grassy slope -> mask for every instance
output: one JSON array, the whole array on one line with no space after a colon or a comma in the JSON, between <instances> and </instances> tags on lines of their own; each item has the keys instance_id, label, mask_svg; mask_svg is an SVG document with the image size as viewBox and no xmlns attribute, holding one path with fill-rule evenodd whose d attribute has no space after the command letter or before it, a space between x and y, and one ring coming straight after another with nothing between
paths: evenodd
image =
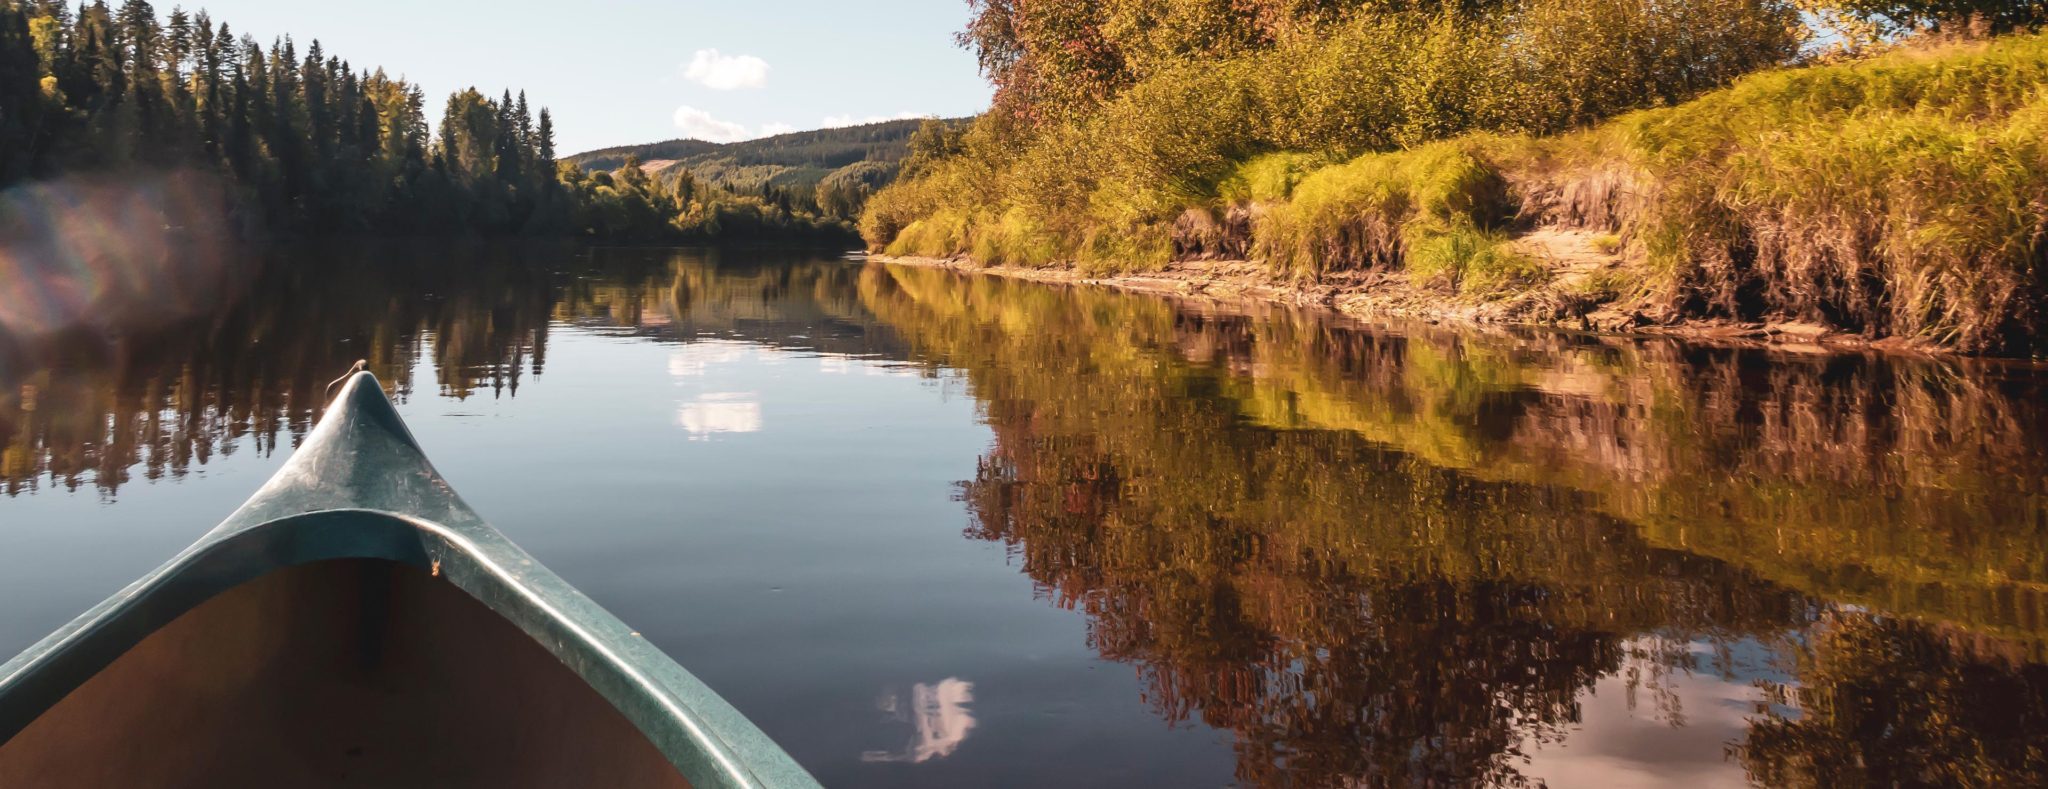
<instances>
[{"instance_id":1,"label":"grassy slope","mask_svg":"<svg viewBox=\"0 0 2048 789\"><path fill-rule=\"evenodd\" d=\"M940 195L896 233L870 233L869 243L895 254L972 257L990 263L1144 269L1187 258L1240 254L1265 262L1276 276L1310 279L1345 270L1393 269L1452 300L1502 299L1547 288L1543 318L1571 318L1611 302L1631 305L1662 319L1789 320L1968 351L2038 353L2048 324L2048 273L2042 237L2048 230L2048 35L1895 54L1859 63L1764 72L1683 105L1633 113L1585 131L1543 138L1481 134L1333 163L1311 154L1273 153L1241 162L1207 194L1185 202L1178 217L1086 230L1083 239L1044 230L1067 217L1033 217L1021 208L967 209ZM1575 278L1562 294L1552 271L1515 240L1536 229L1588 230L1614 261L1596 276Z\"/></svg>"}]
</instances>

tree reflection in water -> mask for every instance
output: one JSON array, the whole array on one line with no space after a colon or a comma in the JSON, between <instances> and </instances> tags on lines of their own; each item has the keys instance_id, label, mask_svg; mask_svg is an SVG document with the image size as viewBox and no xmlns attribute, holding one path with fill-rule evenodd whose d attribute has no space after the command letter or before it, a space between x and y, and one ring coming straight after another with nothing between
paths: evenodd
<instances>
[{"instance_id":1,"label":"tree reflection in water","mask_svg":"<svg viewBox=\"0 0 2048 789\"><path fill-rule=\"evenodd\" d=\"M2048 530L2041 373L1992 363L1800 356L1548 334L1348 326L1275 309L1254 318L1142 297L1028 285L930 270L870 266L861 286L871 308L937 365L963 369L997 436L962 495L976 518L969 536L1005 543L1055 603L1087 613L1094 645L1105 657L1136 664L1164 718L1200 720L1237 733L1241 781L1306 785L1522 783L1520 745L1563 737L1595 679L1625 671L1656 695L1658 673L1694 668L1693 642L1717 648L1707 668L1769 687L1734 755L1760 783L2040 783L2048 678L2041 669ZM1785 685L1735 670L1726 647L1741 640L1770 645L1797 678ZM1935 632L1969 633L1970 648Z\"/></svg>"},{"instance_id":2,"label":"tree reflection in water","mask_svg":"<svg viewBox=\"0 0 2048 789\"><path fill-rule=\"evenodd\" d=\"M1765 786L2048 784L2048 373L2025 364L1801 354L1545 333L1360 325L1279 309L1210 306L926 270L768 254L487 248L321 254L266 270L235 305L171 331L0 346L0 483L13 496L51 484L114 493L134 476L175 477L225 451L271 452L307 429L324 383L359 357L401 396L425 385L451 397L506 396L544 369L550 327L567 325L660 343L716 338L879 358L960 372L995 436L959 494L973 519L967 537L1003 544L1051 602L1086 615L1092 649L1139 672L1150 704L1166 722L1198 721L1234 735L1239 781L1302 786L1520 784L1541 780L1530 751L1571 745L1593 688L1621 683L1638 713L1678 727L1694 724L1685 676L1753 686L1745 733L1727 741L1729 764ZM731 398L677 416L705 430L745 428L744 402ZM679 347L672 368L717 347Z\"/></svg>"}]
</instances>

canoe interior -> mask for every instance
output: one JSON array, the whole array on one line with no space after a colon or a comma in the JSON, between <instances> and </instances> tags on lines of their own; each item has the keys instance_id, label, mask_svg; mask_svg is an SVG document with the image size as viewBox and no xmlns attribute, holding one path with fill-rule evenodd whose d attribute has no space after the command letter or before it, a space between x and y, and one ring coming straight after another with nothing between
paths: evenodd
<instances>
[{"instance_id":1,"label":"canoe interior","mask_svg":"<svg viewBox=\"0 0 2048 789\"><path fill-rule=\"evenodd\" d=\"M0 787L224 786L529 787L687 787L688 783L662 754L604 699L524 633L457 588L416 568L387 561L349 559L285 568L218 595L151 635L64 698L0 748Z\"/></svg>"}]
</instances>

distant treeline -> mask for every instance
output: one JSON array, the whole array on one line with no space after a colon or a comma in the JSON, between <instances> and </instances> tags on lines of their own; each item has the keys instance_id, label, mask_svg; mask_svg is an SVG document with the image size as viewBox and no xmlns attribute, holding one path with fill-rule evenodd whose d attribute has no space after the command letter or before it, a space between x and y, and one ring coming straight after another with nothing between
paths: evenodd
<instances>
[{"instance_id":1,"label":"distant treeline","mask_svg":"<svg viewBox=\"0 0 2048 789\"><path fill-rule=\"evenodd\" d=\"M495 99L471 87L447 97L438 125L429 126L426 98L418 86L375 69L357 67L313 42L302 50L289 36L265 45L202 12L175 9L162 18L148 2L129 0L114 8L101 0L72 9L58 0L0 0L0 188L33 182L177 172L210 174L222 182L220 207L237 233L250 236L371 234L576 235L650 241L791 228L844 234L844 226L761 198L714 188L692 189L682 196L557 164L552 116L508 89Z\"/></svg>"},{"instance_id":2,"label":"distant treeline","mask_svg":"<svg viewBox=\"0 0 2048 789\"><path fill-rule=\"evenodd\" d=\"M843 127L796 132L725 144L692 139L677 139L654 143L612 147L574 155L567 159L587 168L612 169L622 166L627 155L637 155L643 160L686 160L715 156L739 166L770 165L835 169L863 161L897 162L903 158L908 139L922 123L921 119L906 119Z\"/></svg>"}]
</instances>

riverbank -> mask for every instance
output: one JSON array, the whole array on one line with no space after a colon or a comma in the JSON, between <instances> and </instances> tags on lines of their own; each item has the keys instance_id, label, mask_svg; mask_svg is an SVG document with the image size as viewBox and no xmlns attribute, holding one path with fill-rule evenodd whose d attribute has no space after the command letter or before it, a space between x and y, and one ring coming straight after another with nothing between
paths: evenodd
<instances>
[{"instance_id":1,"label":"riverbank","mask_svg":"<svg viewBox=\"0 0 2048 789\"><path fill-rule=\"evenodd\" d=\"M1116 107L1068 132L1037 131L1022 148L967 143L936 172L885 188L870 204L861 228L871 251L1032 269L1075 269L1074 279L1192 292L1219 289L1324 305L1357 315L1540 325L1816 347L1877 347L2039 358L2048 345L2048 34L1954 42L1935 41L1864 60L1761 70L1687 102L1629 113L1591 126L1550 134L1481 130L1349 155L1218 136L1231 119L1263 117L1260 107L1236 108L1197 130L1178 117L1116 128ZM1187 156L1117 166L1132 151L1179 151ZM1190 101L1237 84L1225 82L1189 92Z\"/></svg>"},{"instance_id":2,"label":"riverbank","mask_svg":"<svg viewBox=\"0 0 2048 789\"><path fill-rule=\"evenodd\" d=\"M1045 283L1093 286L1129 292L1221 302L1246 302L1324 309L1355 319L1409 321L1463 325L1476 328L1527 327L1650 337L1665 337L1720 344L1766 346L1790 352L1820 353L1870 350L1911 354L1943 354L1951 351L1936 344L1895 337L1874 339L1811 323L1652 318L1648 301L1612 301L1590 306L1579 303L1582 283L1625 264L1617 256L1597 251L1598 236L1580 231L1550 230L1531 234L1515 242L1535 251L1544 249L1551 254L1537 258L1559 273L1547 284L1505 299L1474 301L1415 284L1397 271L1357 271L1334 273L1313 284L1274 276L1266 265L1246 260L1190 260L1173 262L1162 269L1140 273L1092 274L1075 268L984 265L965 257L868 255L866 260Z\"/></svg>"}]
</instances>

